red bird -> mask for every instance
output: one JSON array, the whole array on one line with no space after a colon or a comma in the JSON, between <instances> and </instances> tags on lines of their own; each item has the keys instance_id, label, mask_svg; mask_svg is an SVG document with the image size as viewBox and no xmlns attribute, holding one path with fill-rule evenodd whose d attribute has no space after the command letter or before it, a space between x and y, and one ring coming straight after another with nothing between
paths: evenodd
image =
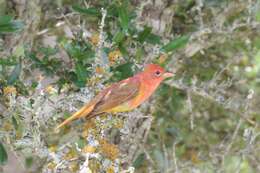
<instances>
[{"instance_id":1,"label":"red bird","mask_svg":"<svg viewBox=\"0 0 260 173\"><path fill-rule=\"evenodd\" d=\"M98 115L106 112L109 113L124 112L129 111L137 107L142 103L149 98L159 85L165 78L172 77L174 74L166 72L163 68L158 65L154 64L150 64L145 67L144 71L137 74L132 77L126 79L119 82L115 83L103 90L88 103L70 117L60 124L56 129L59 129L73 120L83 117L90 119Z\"/></svg>"}]
</instances>

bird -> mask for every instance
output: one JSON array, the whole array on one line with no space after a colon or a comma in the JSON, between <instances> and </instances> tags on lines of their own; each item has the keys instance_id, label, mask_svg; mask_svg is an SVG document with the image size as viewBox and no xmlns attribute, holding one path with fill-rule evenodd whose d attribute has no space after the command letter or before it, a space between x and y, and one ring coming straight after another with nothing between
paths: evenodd
<instances>
[{"instance_id":1,"label":"bird","mask_svg":"<svg viewBox=\"0 0 260 173\"><path fill-rule=\"evenodd\" d=\"M156 64L149 64L145 66L143 71L138 73L133 76L128 78L112 84L103 90L98 93L90 102L85 105L79 110L56 127L56 131L57 130L74 120L85 117L88 120L92 118L100 115L104 113L111 113L113 114L119 112L127 112L132 110L136 108L150 97L155 91L163 80L173 76L173 73L167 72L160 66Z\"/></svg>"}]
</instances>

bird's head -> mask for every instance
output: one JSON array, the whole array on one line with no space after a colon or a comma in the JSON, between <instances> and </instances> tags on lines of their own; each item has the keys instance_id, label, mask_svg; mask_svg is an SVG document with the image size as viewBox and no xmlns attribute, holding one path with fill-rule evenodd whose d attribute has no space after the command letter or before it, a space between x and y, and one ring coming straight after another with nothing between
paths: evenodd
<instances>
[{"instance_id":1,"label":"bird's head","mask_svg":"<svg viewBox=\"0 0 260 173\"><path fill-rule=\"evenodd\" d=\"M152 80L161 81L165 79L173 76L173 73L166 72L162 67L156 64L149 64L145 67L144 72L147 76L148 78Z\"/></svg>"}]
</instances>

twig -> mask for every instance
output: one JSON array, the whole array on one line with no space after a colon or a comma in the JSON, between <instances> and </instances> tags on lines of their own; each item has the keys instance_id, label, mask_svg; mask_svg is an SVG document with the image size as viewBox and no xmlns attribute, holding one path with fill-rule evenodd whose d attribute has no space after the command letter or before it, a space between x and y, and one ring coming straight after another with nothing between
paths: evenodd
<instances>
[{"instance_id":1,"label":"twig","mask_svg":"<svg viewBox=\"0 0 260 173\"><path fill-rule=\"evenodd\" d=\"M101 8L102 17L101 22L99 28L99 41L97 47L97 54L96 63L94 64L101 65L106 68L107 64L105 59L103 58L102 53L102 49L104 42L104 31L103 31L105 24L105 20L107 13L107 11L103 8Z\"/></svg>"},{"instance_id":2,"label":"twig","mask_svg":"<svg viewBox=\"0 0 260 173\"><path fill-rule=\"evenodd\" d=\"M188 89L187 96L187 103L190 115L190 127L192 131L194 128L194 117L192 109L191 95L191 91L189 90Z\"/></svg>"},{"instance_id":3,"label":"twig","mask_svg":"<svg viewBox=\"0 0 260 173\"><path fill-rule=\"evenodd\" d=\"M155 161L153 160L148 152L145 148L145 147L141 145L140 147L142 147L142 149L146 156L148 161L152 164L150 165L155 165Z\"/></svg>"},{"instance_id":4,"label":"twig","mask_svg":"<svg viewBox=\"0 0 260 173\"><path fill-rule=\"evenodd\" d=\"M223 156L226 156L227 154L230 150L236 137L237 137L237 135L242 123L242 118L240 118L238 122L238 124L237 124L232 136L230 141L231 141L226 148L225 152L224 152Z\"/></svg>"},{"instance_id":5,"label":"twig","mask_svg":"<svg viewBox=\"0 0 260 173\"><path fill-rule=\"evenodd\" d=\"M203 17L202 10L203 4L203 0L196 0L197 6L197 8L196 8L198 12L199 16L199 19L200 29L203 29L204 27Z\"/></svg>"},{"instance_id":6,"label":"twig","mask_svg":"<svg viewBox=\"0 0 260 173\"><path fill-rule=\"evenodd\" d=\"M238 124L237 124L232 136L230 142L226 148L223 155L222 160L222 166L224 166L225 158L226 154L227 155L231 148L234 142L236 137L237 137L238 133L239 130L243 121L242 118L240 118ZM243 112L247 115L250 104L250 101L253 97L254 92L253 90L249 90L245 103L245 112Z\"/></svg>"},{"instance_id":7,"label":"twig","mask_svg":"<svg viewBox=\"0 0 260 173\"><path fill-rule=\"evenodd\" d=\"M176 153L176 143L177 145L176 141L173 145L173 158L175 170L175 173L179 173L179 171L177 162Z\"/></svg>"},{"instance_id":8,"label":"twig","mask_svg":"<svg viewBox=\"0 0 260 173\"><path fill-rule=\"evenodd\" d=\"M255 123L254 121L249 119L249 118L244 116L242 112L236 109L237 108L228 107L223 103L217 100L217 99L210 95L204 90L196 87L195 89L191 90L190 89L190 87L182 83L173 81L171 81L165 82L172 87L176 88L185 92L188 93L189 89L190 90L190 94L193 95L197 96L202 97L207 100L215 103L220 106L226 110L227 110L235 114L239 115L242 119L246 120L249 124L254 125L255 125Z\"/></svg>"}]
</instances>

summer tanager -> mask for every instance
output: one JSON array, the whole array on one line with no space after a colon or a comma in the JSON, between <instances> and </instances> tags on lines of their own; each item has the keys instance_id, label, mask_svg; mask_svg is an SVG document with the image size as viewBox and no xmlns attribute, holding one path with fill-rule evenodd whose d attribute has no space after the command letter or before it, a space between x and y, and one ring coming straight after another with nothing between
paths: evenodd
<instances>
[{"instance_id":1,"label":"summer tanager","mask_svg":"<svg viewBox=\"0 0 260 173\"><path fill-rule=\"evenodd\" d=\"M90 119L100 114L105 113L109 113L124 112L129 111L137 107L142 103L149 98L159 85L164 79L173 76L173 74L166 72L163 68L158 65L154 64L150 64L145 67L144 71L137 74L131 77L113 84L105 89L103 90L88 103L70 117L60 124L56 129L58 129L69 123L73 120L84 117L86 117L86 119Z\"/></svg>"}]
</instances>

